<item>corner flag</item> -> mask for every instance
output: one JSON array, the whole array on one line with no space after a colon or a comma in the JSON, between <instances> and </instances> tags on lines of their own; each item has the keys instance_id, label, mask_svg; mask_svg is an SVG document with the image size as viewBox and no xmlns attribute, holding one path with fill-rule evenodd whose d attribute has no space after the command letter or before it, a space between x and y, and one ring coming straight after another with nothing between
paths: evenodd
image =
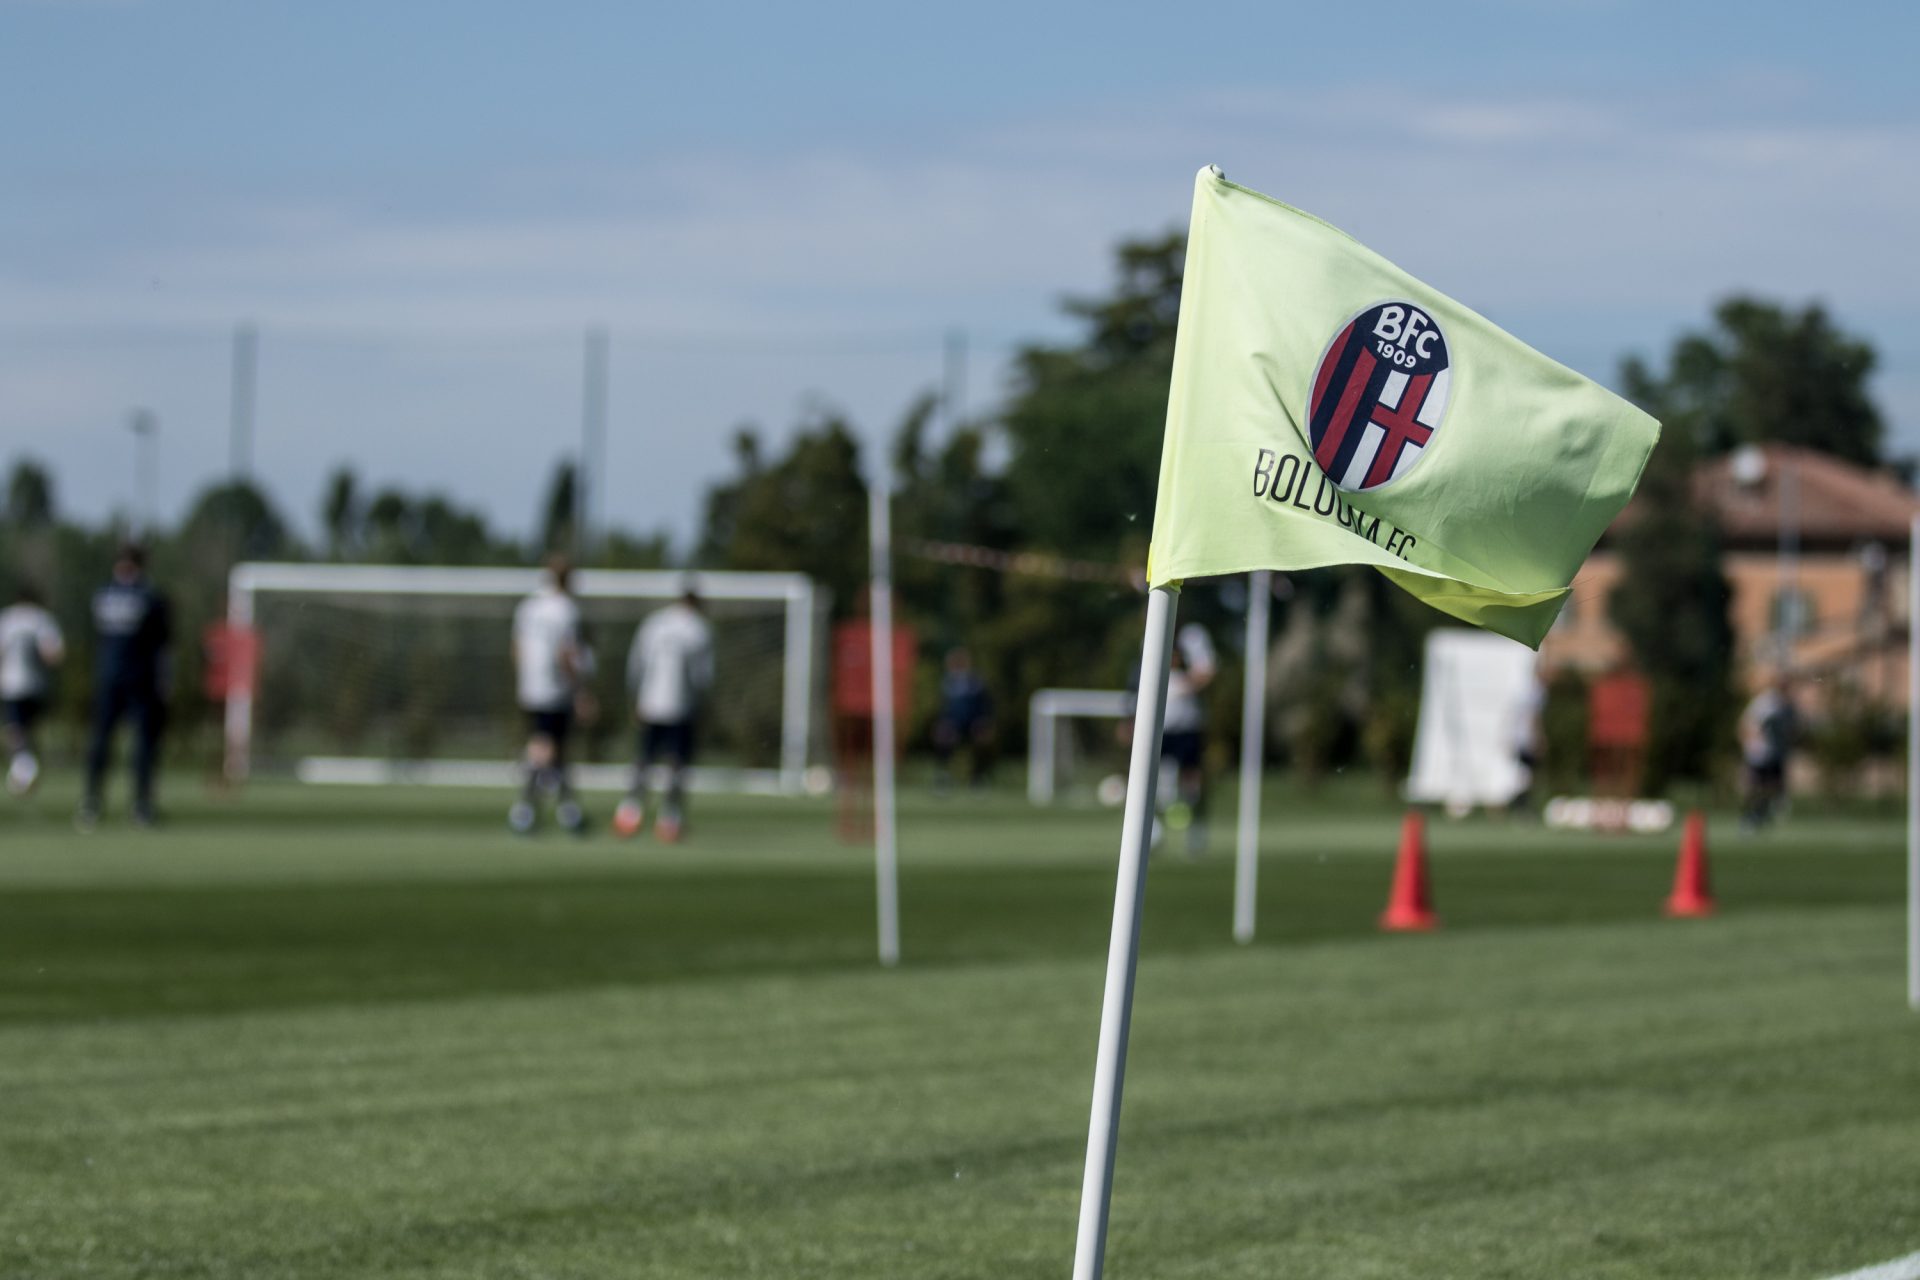
<instances>
[{"instance_id":1,"label":"corner flag","mask_svg":"<svg viewBox=\"0 0 1920 1280\"><path fill-rule=\"evenodd\" d=\"M1210 166L1196 180L1149 569L1151 585L1264 568L1295 570L1350 563L1373 564L1399 585L1443 612L1538 648L1591 547L1630 496L1658 436L1658 424L1634 406L1546 357L1313 216L1232 183Z\"/></svg>"},{"instance_id":2,"label":"corner flag","mask_svg":"<svg viewBox=\"0 0 1920 1280\"><path fill-rule=\"evenodd\" d=\"M1073 1269L1075 1280L1102 1276L1178 585L1189 577L1358 563L1375 565L1405 589L1446 613L1538 648L1563 604L1578 567L1632 492L1658 437L1658 424L1634 407L1538 353L1315 218L1238 185L1209 166L1196 180L1148 575L1149 595Z\"/></svg>"}]
</instances>

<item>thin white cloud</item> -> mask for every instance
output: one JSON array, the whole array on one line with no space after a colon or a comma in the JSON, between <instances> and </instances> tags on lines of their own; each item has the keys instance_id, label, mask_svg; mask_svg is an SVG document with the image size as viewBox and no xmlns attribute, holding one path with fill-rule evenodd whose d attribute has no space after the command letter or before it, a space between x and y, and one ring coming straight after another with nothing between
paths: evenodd
<instances>
[{"instance_id":1,"label":"thin white cloud","mask_svg":"<svg viewBox=\"0 0 1920 1280\"><path fill-rule=\"evenodd\" d=\"M699 481L725 466L725 436L742 415L781 420L810 391L835 395L877 426L934 375L938 331L953 323L1009 334L1049 327L1056 297L1104 288L1114 241L1182 223L1190 174L1204 161L1323 215L1497 319L1519 316L1602 362L1629 346L1649 350L1727 291L1826 298L1842 317L1872 316L1889 341L1885 387L1897 420L1914 423L1920 316L1898 263L1920 218L1920 127L1748 123L1734 106L1480 95L1442 99L1365 85L1330 96L1253 89L1088 110L952 139L935 152L830 149L654 158L629 165L450 178L446 190L397 201L379 184L314 183L303 191L178 190L63 240L68 198L56 191L4 214L36 243L33 267L0 265L0 327L66 336L0 406L0 438L53 454L61 425L110 419L146 385L167 386L178 440L204 437L174 475L217 464L223 411L222 334L237 316L266 324L262 400L290 441L262 453L297 505L307 505L328 459L359 457L388 474L433 477L513 514L533 509L526 488L570 437L581 326L604 321L631 365L615 399L650 427L675 426L610 504L622 519L687 527ZM164 343L123 340L135 329L201 334L191 358ZM511 440L504 450L461 448L466 439ZM425 355L424 340L448 344L444 360Z\"/></svg>"}]
</instances>

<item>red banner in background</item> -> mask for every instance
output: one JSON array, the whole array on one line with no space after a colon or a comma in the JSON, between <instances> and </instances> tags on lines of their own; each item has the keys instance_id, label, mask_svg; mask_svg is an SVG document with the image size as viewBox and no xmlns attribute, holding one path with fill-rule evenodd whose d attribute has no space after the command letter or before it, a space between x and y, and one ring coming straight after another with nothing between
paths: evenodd
<instances>
[{"instance_id":1,"label":"red banner in background","mask_svg":"<svg viewBox=\"0 0 1920 1280\"><path fill-rule=\"evenodd\" d=\"M254 688L258 657L258 636L252 628L232 626L223 622L207 625L202 636L204 657L203 690L211 701L223 701L237 694L251 694Z\"/></svg>"},{"instance_id":2,"label":"red banner in background","mask_svg":"<svg viewBox=\"0 0 1920 1280\"><path fill-rule=\"evenodd\" d=\"M1650 685L1645 677L1633 672L1621 671L1602 677L1591 686L1589 693L1589 741L1592 746L1600 748L1638 748L1645 745L1649 730L1651 699Z\"/></svg>"},{"instance_id":3,"label":"red banner in background","mask_svg":"<svg viewBox=\"0 0 1920 1280\"><path fill-rule=\"evenodd\" d=\"M867 619L853 619L836 625L833 637L833 665L832 708L836 716L871 719L873 711L871 628ZM914 666L917 648L915 635L909 626L896 625L893 630L893 661L895 720L901 724L909 719Z\"/></svg>"}]
</instances>

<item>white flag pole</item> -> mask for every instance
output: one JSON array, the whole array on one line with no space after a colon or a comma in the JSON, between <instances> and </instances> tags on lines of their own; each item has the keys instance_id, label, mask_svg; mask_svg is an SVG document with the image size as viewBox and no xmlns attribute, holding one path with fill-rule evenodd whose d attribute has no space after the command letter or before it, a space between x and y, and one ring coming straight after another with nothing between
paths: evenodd
<instances>
[{"instance_id":1,"label":"white flag pole","mask_svg":"<svg viewBox=\"0 0 1920 1280\"><path fill-rule=\"evenodd\" d=\"M900 955L895 810L895 727L892 608L890 574L890 490L882 469L885 463L876 463L876 476L869 489L871 565L870 620L872 695L873 789L879 961L884 967L897 965Z\"/></svg>"},{"instance_id":2,"label":"white flag pole","mask_svg":"<svg viewBox=\"0 0 1920 1280\"><path fill-rule=\"evenodd\" d=\"M1908 830L1908 995L1910 1007L1920 1012L1920 517L1915 517L1910 525L1908 598L1907 605L1909 636Z\"/></svg>"},{"instance_id":3,"label":"white flag pole","mask_svg":"<svg viewBox=\"0 0 1920 1280\"><path fill-rule=\"evenodd\" d=\"M1262 569L1250 573L1245 652L1246 656L1241 753L1241 765L1234 902L1233 936L1237 943L1250 944L1255 934L1261 787L1264 757L1267 669L1271 591L1271 571Z\"/></svg>"},{"instance_id":4,"label":"white flag pole","mask_svg":"<svg viewBox=\"0 0 1920 1280\"><path fill-rule=\"evenodd\" d=\"M1138 697L1136 703L1111 936L1100 1029L1073 1275L1074 1280L1098 1280L1102 1274L1149 846L1151 835L1175 615L1175 587L1155 587L1149 593Z\"/></svg>"}]
</instances>

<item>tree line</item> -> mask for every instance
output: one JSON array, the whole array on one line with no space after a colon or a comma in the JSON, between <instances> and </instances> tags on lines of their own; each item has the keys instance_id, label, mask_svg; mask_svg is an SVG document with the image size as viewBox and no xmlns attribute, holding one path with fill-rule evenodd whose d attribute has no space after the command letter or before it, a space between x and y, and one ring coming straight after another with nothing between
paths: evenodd
<instances>
[{"instance_id":1,"label":"tree line","mask_svg":"<svg viewBox=\"0 0 1920 1280\"><path fill-rule=\"evenodd\" d=\"M934 708L942 652L964 644L994 693L1001 749L1023 750L1027 697L1046 685L1122 686L1137 660L1142 595L1123 581L1073 581L950 564L913 554L930 541L1128 566L1145 564L1183 269L1184 237L1174 234L1119 245L1109 291L1062 304L1078 330L1071 340L1018 351L1004 402L990 414L956 421L931 390L906 409L878 459L843 414L813 409L774 450L751 425L736 430L729 473L710 487L693 540L676 548L665 535L609 531L580 557L591 566L801 570L827 585L840 618L863 609L868 481L881 469L893 487L898 611L920 640L909 743L919 739ZM1885 425L1867 390L1875 353L1816 304L1796 307L1745 297L1727 300L1657 359L1623 359L1618 385L1666 428L1643 482L1645 516L1611 534L1626 569L1610 608L1655 696L1647 786L1716 778L1729 770L1738 678L1718 528L1689 500L1688 477L1699 460L1744 444L1782 440L1869 465L1883 464ZM263 491L225 481L203 491L178 525L149 536L155 575L172 593L184 638L221 614L226 570L241 558L464 565L526 563L576 544L573 464L559 464L529 537L506 536L481 512L443 494L367 485L345 468L323 485L315 540L303 541ZM1286 575L1276 591L1269 721L1275 760L1310 777L1355 763L1402 778L1411 749L1425 633L1443 620L1369 570L1347 567ZM51 478L30 459L14 459L0 516L0 589L24 578L39 585L74 638L84 638L85 600L128 531L121 520L89 524L61 514ZM1211 747L1223 764L1237 741L1245 580L1190 583L1181 614L1208 627L1227 661L1212 691ZM212 722L199 690L198 653L182 645L179 713L185 723ZM84 651L64 674L60 706L76 722L85 697ZM1572 726L1570 684L1551 721ZM189 736L179 750L211 749Z\"/></svg>"}]
</instances>

